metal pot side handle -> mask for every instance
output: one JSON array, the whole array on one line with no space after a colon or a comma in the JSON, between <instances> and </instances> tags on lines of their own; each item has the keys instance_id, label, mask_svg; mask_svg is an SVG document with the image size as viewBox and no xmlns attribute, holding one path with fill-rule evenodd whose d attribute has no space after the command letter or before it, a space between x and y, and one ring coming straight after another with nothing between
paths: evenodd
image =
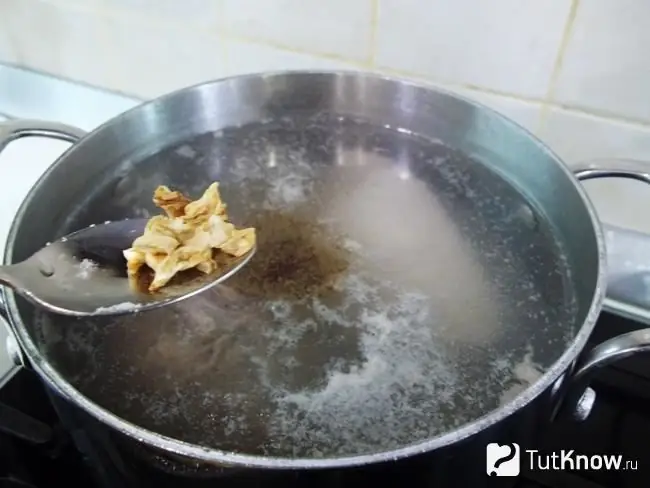
<instances>
[{"instance_id":1,"label":"metal pot side handle","mask_svg":"<svg viewBox=\"0 0 650 488\"><path fill-rule=\"evenodd\" d=\"M577 179L583 181L599 178L623 178L641 181L650 184L650 162L628 159L606 159L602 160L594 160L572 168L574 174Z\"/></svg>"},{"instance_id":2,"label":"metal pot side handle","mask_svg":"<svg viewBox=\"0 0 650 488\"><path fill-rule=\"evenodd\" d=\"M21 351L8 320L0 312L0 329L3 328L6 330L7 334L4 345L0 343L0 347L5 347L10 362L10 366L8 370L0 373L0 387L2 387L15 373L19 368L25 366L24 359Z\"/></svg>"},{"instance_id":3,"label":"metal pot side handle","mask_svg":"<svg viewBox=\"0 0 650 488\"><path fill-rule=\"evenodd\" d=\"M11 142L20 138L27 137L46 137L74 143L86 135L86 131L72 126L61 123L37 120L12 120L4 122L0 122L0 152Z\"/></svg>"},{"instance_id":4,"label":"metal pot side handle","mask_svg":"<svg viewBox=\"0 0 650 488\"><path fill-rule=\"evenodd\" d=\"M583 353L578 359L572 371L562 383L566 383L560 387L563 392L554 412L554 418L559 412L568 413L575 419L582 420L587 418L594 403L595 393L589 386L595 374L602 368L610 365L620 360L642 352L650 352L650 328L632 331L612 338ZM623 178L636 180L650 184L650 162L627 159L608 159L591 161L578 167L572 168L577 179L584 181L591 179L610 177Z\"/></svg>"},{"instance_id":5,"label":"metal pot side handle","mask_svg":"<svg viewBox=\"0 0 650 488\"><path fill-rule=\"evenodd\" d=\"M56 139L67 142L74 143L78 141L86 135L86 131L72 126L60 123L40 120L19 119L0 122L0 153L11 142L24 137L44 137ZM7 329L9 334L5 346L12 362L17 366L24 366L25 364L23 356L10 324L10 321L2 317L3 313L2 295L0 293L0 322L6 322L3 324Z\"/></svg>"}]
</instances>

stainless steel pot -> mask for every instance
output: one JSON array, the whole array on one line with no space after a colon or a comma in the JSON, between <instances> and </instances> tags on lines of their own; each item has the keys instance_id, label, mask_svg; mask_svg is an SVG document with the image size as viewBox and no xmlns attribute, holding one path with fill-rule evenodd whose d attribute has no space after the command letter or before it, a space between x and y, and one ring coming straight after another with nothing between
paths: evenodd
<instances>
[{"instance_id":1,"label":"stainless steel pot","mask_svg":"<svg viewBox=\"0 0 650 488\"><path fill-rule=\"evenodd\" d=\"M635 331L583 352L605 297L606 259L602 228L578 180L609 176L627 177L650 182L646 165L631 160L570 170L533 135L491 110L443 91L370 74L335 72L292 72L235 77L191 87L144 104L116 118L87 135L74 128L36 120L0 124L0 149L19 136L47 136L75 142L35 184L17 213L7 241L4 263L18 262L57 236L98 221L151 213L151 191L160 183L196 193L214 179L221 181L232 212L260 227L260 254L248 275L185 306L114 322L84 322L43 315L5 289L5 316L20 347L13 348L17 360L34 368L53 390L115 431L168 455L209 464L266 468L313 468L358 465L401 458L454 445L511 417L537 398L551 398L550 417L564 411L585 417L593 398L588 379L599 367L650 347L650 330Z\"/></svg>"}]
</instances>

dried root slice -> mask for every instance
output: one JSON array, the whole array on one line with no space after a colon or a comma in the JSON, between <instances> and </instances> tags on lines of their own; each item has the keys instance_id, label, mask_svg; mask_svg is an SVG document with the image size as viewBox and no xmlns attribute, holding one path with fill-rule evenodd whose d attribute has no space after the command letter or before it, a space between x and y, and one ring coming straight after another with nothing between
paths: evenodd
<instances>
[{"instance_id":1,"label":"dried root slice","mask_svg":"<svg viewBox=\"0 0 650 488\"><path fill-rule=\"evenodd\" d=\"M165 186L160 186L155 190L153 200L156 205L165 211L165 215L154 216L148 222L143 235L134 240L132 247L123 251L127 262L128 277L136 281L145 264L153 273L153 278L148 288L152 292L159 290L166 285L179 272L194 268L209 275L217 270L217 264L213 258L213 252L219 251L238 258L250 251L255 245L256 237L255 228L237 229L227 220L226 205L222 202L219 192L219 185L215 182L210 185L198 200L192 201L180 192L172 190Z\"/></svg>"}]
</instances>

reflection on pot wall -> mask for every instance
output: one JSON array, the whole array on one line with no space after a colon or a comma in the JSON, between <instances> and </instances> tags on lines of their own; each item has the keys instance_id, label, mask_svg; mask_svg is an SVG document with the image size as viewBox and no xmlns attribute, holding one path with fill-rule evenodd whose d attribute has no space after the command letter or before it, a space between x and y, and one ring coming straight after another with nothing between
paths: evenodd
<instances>
[{"instance_id":1,"label":"reflection on pot wall","mask_svg":"<svg viewBox=\"0 0 650 488\"><path fill-rule=\"evenodd\" d=\"M650 100L646 90L650 83L650 60L640 47L650 42L650 33L641 20L650 17L650 3L637 0L548 0L541 2L462 0L328 0L326 9L322 0L33 0L1 0L0 5L0 62L15 64L145 98L210 79L256 71L290 69L337 69L370 70L440 85L485 104L507 115L537 134L570 163L596 157L626 157L650 160ZM638 182L602 181L587 184L603 220L650 232L650 224L634 216L636 207L650 205L650 192Z\"/></svg>"}]
</instances>

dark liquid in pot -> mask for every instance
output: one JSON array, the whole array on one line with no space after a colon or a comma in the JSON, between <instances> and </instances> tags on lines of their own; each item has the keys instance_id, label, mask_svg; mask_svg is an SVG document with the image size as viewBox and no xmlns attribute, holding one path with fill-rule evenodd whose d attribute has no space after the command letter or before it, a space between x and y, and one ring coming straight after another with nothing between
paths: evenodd
<instances>
[{"instance_id":1,"label":"dark liquid in pot","mask_svg":"<svg viewBox=\"0 0 650 488\"><path fill-rule=\"evenodd\" d=\"M355 121L321 115L252 125L203 135L138 162L99 190L70 222L71 227L155 211L150 201L155 185L166 184L198 196L213 180L219 180L232 217L259 230L259 250L247 268L223 286L178 305L132 317L92 321L40 316L36 330L50 360L84 395L132 423L184 441L240 453L316 458L364 454L393 449L444 434L499 407L540 377L559 356L576 333L574 296L561 250L545 220L518 192L485 166L435 141Z\"/></svg>"}]
</instances>

